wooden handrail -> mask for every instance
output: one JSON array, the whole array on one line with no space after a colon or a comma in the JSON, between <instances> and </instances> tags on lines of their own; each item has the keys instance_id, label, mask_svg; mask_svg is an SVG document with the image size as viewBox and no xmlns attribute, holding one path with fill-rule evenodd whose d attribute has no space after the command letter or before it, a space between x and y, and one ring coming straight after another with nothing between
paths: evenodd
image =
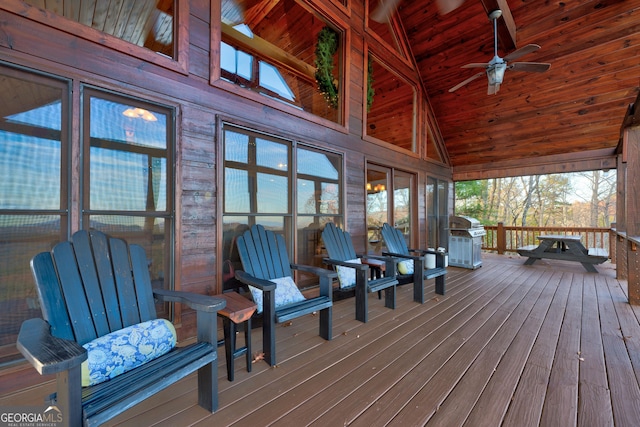
<instances>
[{"instance_id":1,"label":"wooden handrail","mask_svg":"<svg viewBox=\"0 0 640 427\"><path fill-rule=\"evenodd\" d=\"M577 235L581 236L581 240L585 247L600 248L607 250L610 253L609 247L611 228L595 227L529 227L505 226L502 222L495 226L483 226L487 234L483 237L482 250L496 251L500 254L507 252L516 252L518 247L538 244L537 237L546 234Z\"/></svg>"}]
</instances>

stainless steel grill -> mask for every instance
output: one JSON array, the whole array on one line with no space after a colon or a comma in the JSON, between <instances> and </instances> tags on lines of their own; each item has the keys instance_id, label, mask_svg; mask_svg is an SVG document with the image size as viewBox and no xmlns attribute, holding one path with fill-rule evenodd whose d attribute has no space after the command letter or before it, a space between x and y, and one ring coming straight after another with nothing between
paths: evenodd
<instances>
[{"instance_id":1,"label":"stainless steel grill","mask_svg":"<svg viewBox=\"0 0 640 427\"><path fill-rule=\"evenodd\" d=\"M451 216L449 223L449 265L454 266L472 269L476 269L482 266L481 256L482 238L486 233L485 229L477 219L465 216Z\"/></svg>"}]
</instances>

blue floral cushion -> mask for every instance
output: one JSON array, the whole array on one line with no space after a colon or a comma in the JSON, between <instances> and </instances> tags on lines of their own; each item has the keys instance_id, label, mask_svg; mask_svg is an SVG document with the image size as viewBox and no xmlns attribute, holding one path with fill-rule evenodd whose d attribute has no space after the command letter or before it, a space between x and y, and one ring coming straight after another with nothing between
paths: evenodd
<instances>
[{"instance_id":1,"label":"blue floral cushion","mask_svg":"<svg viewBox=\"0 0 640 427\"><path fill-rule=\"evenodd\" d=\"M306 300L293 280L291 276L287 276L285 277L270 279L270 281L276 283L275 296L275 304L276 308L285 305ZM253 299L257 306L257 313L261 313L263 310L263 291L252 286L249 286Z\"/></svg>"},{"instance_id":2,"label":"blue floral cushion","mask_svg":"<svg viewBox=\"0 0 640 427\"><path fill-rule=\"evenodd\" d=\"M130 326L95 339L83 345L88 352L88 359L82 363L81 370L83 387L94 385L103 382L152 360L170 351L176 344L176 332L174 326L167 319L157 319Z\"/></svg>"},{"instance_id":3,"label":"blue floral cushion","mask_svg":"<svg viewBox=\"0 0 640 427\"><path fill-rule=\"evenodd\" d=\"M351 267L341 266L336 266L336 270L338 274L339 284L340 282L340 288L347 288L354 287L356 283L356 269ZM347 263L361 264L361 258L355 258L357 259L346 260Z\"/></svg>"}]
</instances>

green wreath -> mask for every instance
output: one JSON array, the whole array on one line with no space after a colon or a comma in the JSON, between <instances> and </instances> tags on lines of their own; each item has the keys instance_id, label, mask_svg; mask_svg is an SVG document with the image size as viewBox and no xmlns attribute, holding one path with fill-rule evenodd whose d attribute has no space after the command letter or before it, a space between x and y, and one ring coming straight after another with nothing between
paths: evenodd
<instances>
[{"instance_id":1,"label":"green wreath","mask_svg":"<svg viewBox=\"0 0 640 427\"><path fill-rule=\"evenodd\" d=\"M339 96L338 89L334 81L333 71L334 69L334 56L338 49L338 35L334 30L327 26L319 32L315 51L316 57L315 62L316 68L315 77L320 91L324 96L330 107L337 108Z\"/></svg>"},{"instance_id":2,"label":"green wreath","mask_svg":"<svg viewBox=\"0 0 640 427\"><path fill-rule=\"evenodd\" d=\"M371 106L372 106L375 94L375 91L373 87L374 80L373 77L374 70L373 69L373 61L371 57L372 56L368 56L367 82L367 112L370 111Z\"/></svg>"}]
</instances>

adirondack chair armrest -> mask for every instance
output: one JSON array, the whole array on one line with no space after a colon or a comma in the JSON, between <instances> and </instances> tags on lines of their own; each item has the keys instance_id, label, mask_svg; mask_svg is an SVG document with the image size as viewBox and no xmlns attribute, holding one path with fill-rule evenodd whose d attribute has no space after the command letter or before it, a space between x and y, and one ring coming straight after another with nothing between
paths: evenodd
<instances>
[{"instance_id":1,"label":"adirondack chair armrest","mask_svg":"<svg viewBox=\"0 0 640 427\"><path fill-rule=\"evenodd\" d=\"M180 291L176 291L161 289L154 289L153 292L156 299L160 302L176 302L184 304L197 311L202 311L212 313L214 313L225 307L226 303L223 299L211 296Z\"/></svg>"},{"instance_id":2,"label":"adirondack chair armrest","mask_svg":"<svg viewBox=\"0 0 640 427\"><path fill-rule=\"evenodd\" d=\"M66 371L72 368L79 366L83 361L87 359L87 351L80 345L74 341L58 338L52 335L50 331L50 326L47 322L40 318L33 318L23 322L20 329L17 341L17 348L31 365L42 375L48 375Z\"/></svg>"},{"instance_id":3,"label":"adirondack chair armrest","mask_svg":"<svg viewBox=\"0 0 640 427\"><path fill-rule=\"evenodd\" d=\"M408 251L418 253L422 255L429 254L433 254L438 255L443 253L435 250L423 249L409 248Z\"/></svg>"},{"instance_id":4,"label":"adirondack chair armrest","mask_svg":"<svg viewBox=\"0 0 640 427\"><path fill-rule=\"evenodd\" d=\"M438 268L439 267L444 267L445 262L445 258L447 254L447 252L443 252L435 250L423 249L407 249L411 252L419 253L424 256L424 255L431 254L436 256L436 260Z\"/></svg>"},{"instance_id":5,"label":"adirondack chair armrest","mask_svg":"<svg viewBox=\"0 0 640 427\"><path fill-rule=\"evenodd\" d=\"M268 280L262 279L257 278L241 270L237 270L235 274L236 279L243 283L247 285L253 286L263 291L274 291L276 288L276 283L272 282Z\"/></svg>"},{"instance_id":6,"label":"adirondack chair armrest","mask_svg":"<svg viewBox=\"0 0 640 427\"><path fill-rule=\"evenodd\" d=\"M416 256L412 255L395 253L389 252L384 252L383 250L382 254L386 256L397 258L410 259L415 261L420 259L423 257L421 256Z\"/></svg>"},{"instance_id":7,"label":"adirondack chair armrest","mask_svg":"<svg viewBox=\"0 0 640 427\"><path fill-rule=\"evenodd\" d=\"M326 276L330 278L337 278L337 273L333 271L324 268L313 266L298 264L290 264L291 268L296 270L308 272L314 274L318 276Z\"/></svg>"},{"instance_id":8,"label":"adirondack chair armrest","mask_svg":"<svg viewBox=\"0 0 640 427\"><path fill-rule=\"evenodd\" d=\"M348 262L333 259L329 258L323 258L323 262L330 265L339 266L343 266L353 268L359 270L368 270L369 266L365 264L350 263Z\"/></svg>"},{"instance_id":9,"label":"adirondack chair armrest","mask_svg":"<svg viewBox=\"0 0 640 427\"><path fill-rule=\"evenodd\" d=\"M357 254L358 258L373 259L383 261L385 262L385 276L394 277L396 274L396 261L393 257L389 256L372 254Z\"/></svg>"},{"instance_id":10,"label":"adirondack chair armrest","mask_svg":"<svg viewBox=\"0 0 640 427\"><path fill-rule=\"evenodd\" d=\"M318 267L292 263L290 264L291 268L297 270L311 273L316 275L319 277L320 295L327 296L332 298L332 285L333 279L337 278L338 276L337 272Z\"/></svg>"}]
</instances>

